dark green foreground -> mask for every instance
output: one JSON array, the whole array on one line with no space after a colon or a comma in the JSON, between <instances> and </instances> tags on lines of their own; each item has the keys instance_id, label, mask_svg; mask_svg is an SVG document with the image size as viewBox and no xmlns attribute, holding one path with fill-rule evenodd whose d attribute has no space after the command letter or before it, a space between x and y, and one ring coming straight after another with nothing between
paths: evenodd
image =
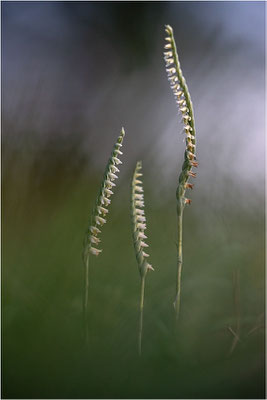
<instances>
[{"instance_id":1,"label":"dark green foreground","mask_svg":"<svg viewBox=\"0 0 267 400\"><path fill-rule=\"evenodd\" d=\"M82 297L83 283L82 244L89 211L98 190L99 176L93 182L87 177L74 183L75 179L59 188L56 180L48 193L45 187L26 188L19 181L4 183L3 214L2 305L2 398L264 398L264 392L264 242L263 207L258 207L248 215L237 207L218 210L203 208L195 198L191 207L185 211L184 244L184 261L180 323L177 333L173 333L174 313L172 303L174 299L176 266L176 226L175 201L160 205L145 184L146 195L150 261L156 270L148 275L145 299L143 353L141 360L137 355L138 312L140 281L132 244L129 210L128 181L121 182L110 209L108 221L101 235L104 252L97 258L91 257L90 308L90 342L88 350L84 348L82 337ZM233 337L227 326L235 326L236 320L233 296L233 273L238 269L240 276L240 341L231 355L229 355Z\"/></svg>"}]
</instances>

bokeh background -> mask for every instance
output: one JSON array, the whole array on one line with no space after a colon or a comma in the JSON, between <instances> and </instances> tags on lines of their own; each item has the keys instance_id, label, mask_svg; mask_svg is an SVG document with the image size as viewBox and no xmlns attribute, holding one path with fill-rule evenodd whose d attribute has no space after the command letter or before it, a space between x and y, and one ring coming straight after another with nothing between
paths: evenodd
<instances>
[{"instance_id":1,"label":"bokeh background","mask_svg":"<svg viewBox=\"0 0 267 400\"><path fill-rule=\"evenodd\" d=\"M264 2L2 2L2 398L265 398L264 347L264 141ZM176 261L176 206L175 193L184 150L182 127L167 79L163 60L164 24L172 25L183 70L193 100L197 131L197 152L199 164L191 206L184 213L184 260L181 314L178 332L173 332ZM106 163L121 126L125 127L126 135L121 173L102 235L103 254L91 260L90 315L90 343L87 349L83 345L82 318L83 265L81 256L84 235ZM134 165L139 158L143 161L145 196L151 262L156 270L147 277L144 320L143 354L140 360L137 355L138 310L140 283L131 237L129 186ZM238 333L240 339L231 353L234 336L231 329Z\"/></svg>"}]
</instances>

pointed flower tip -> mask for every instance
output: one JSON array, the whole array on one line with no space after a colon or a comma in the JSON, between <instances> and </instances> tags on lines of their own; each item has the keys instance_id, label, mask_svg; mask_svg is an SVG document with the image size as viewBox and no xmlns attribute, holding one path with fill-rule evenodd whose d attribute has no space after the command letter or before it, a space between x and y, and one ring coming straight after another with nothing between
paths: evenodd
<instances>
[{"instance_id":1,"label":"pointed flower tip","mask_svg":"<svg viewBox=\"0 0 267 400\"><path fill-rule=\"evenodd\" d=\"M171 26L167 24L166 26L165 24L165 31L170 34L171 32L172 34L173 30Z\"/></svg>"},{"instance_id":2,"label":"pointed flower tip","mask_svg":"<svg viewBox=\"0 0 267 400\"><path fill-rule=\"evenodd\" d=\"M190 183L186 183L185 187L188 188L193 189L194 185Z\"/></svg>"},{"instance_id":3,"label":"pointed flower tip","mask_svg":"<svg viewBox=\"0 0 267 400\"><path fill-rule=\"evenodd\" d=\"M136 167L137 169L141 169L142 167L142 161L138 160L140 161L137 161Z\"/></svg>"},{"instance_id":4,"label":"pointed flower tip","mask_svg":"<svg viewBox=\"0 0 267 400\"><path fill-rule=\"evenodd\" d=\"M188 171L188 176L190 176L194 178L196 178L196 173L192 172L193 171Z\"/></svg>"},{"instance_id":5,"label":"pointed flower tip","mask_svg":"<svg viewBox=\"0 0 267 400\"><path fill-rule=\"evenodd\" d=\"M151 264L147 264L147 269L153 271L155 271Z\"/></svg>"}]
</instances>

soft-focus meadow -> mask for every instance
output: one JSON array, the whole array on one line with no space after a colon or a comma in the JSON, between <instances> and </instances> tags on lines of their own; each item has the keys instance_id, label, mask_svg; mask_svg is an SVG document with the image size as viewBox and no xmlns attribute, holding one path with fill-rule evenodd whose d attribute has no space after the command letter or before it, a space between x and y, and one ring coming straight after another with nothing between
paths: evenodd
<instances>
[{"instance_id":1,"label":"soft-focus meadow","mask_svg":"<svg viewBox=\"0 0 267 400\"><path fill-rule=\"evenodd\" d=\"M2 116L2 398L265 398L264 292L265 288L264 250L264 2L214 2L132 3L2 2L2 79L3 93ZM183 71L188 83L195 110L199 167L191 204L184 214L184 258L180 323L175 335L173 306L176 268L176 214L175 191L183 157L184 144L173 98L167 81L162 54L165 22L173 26ZM103 252L98 258L90 257L90 344L85 350L82 335L82 301L83 281L82 242L107 159L123 124L126 133L121 171L106 224L101 235ZM138 312L140 281L132 243L130 212L130 179L137 159L143 159L144 183L150 260L156 271L148 274L146 286L142 358L137 355ZM228 327L235 328L240 319L240 340L230 355L233 336ZM233 278L239 274L239 285Z\"/></svg>"}]
</instances>

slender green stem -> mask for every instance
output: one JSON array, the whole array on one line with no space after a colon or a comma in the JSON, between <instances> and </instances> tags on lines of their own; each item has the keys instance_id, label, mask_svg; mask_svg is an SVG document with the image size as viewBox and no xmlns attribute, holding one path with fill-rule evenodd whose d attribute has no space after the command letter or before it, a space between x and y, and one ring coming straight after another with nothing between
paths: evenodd
<instances>
[{"instance_id":1,"label":"slender green stem","mask_svg":"<svg viewBox=\"0 0 267 400\"><path fill-rule=\"evenodd\" d=\"M88 344L89 335L88 328L88 303L89 283L89 253L86 258L85 265L85 276L84 283L85 281L84 290L84 304L83 308L84 320L84 331L85 343Z\"/></svg>"},{"instance_id":2,"label":"slender green stem","mask_svg":"<svg viewBox=\"0 0 267 400\"><path fill-rule=\"evenodd\" d=\"M179 181L176 193L177 202L178 230L178 257L177 268L176 291L176 296L174 304L175 312L175 321L178 322L180 309L181 287L182 261L182 229L183 211L186 204L190 204L191 200L185 197L186 189L193 189L193 184L189 183L188 182L190 176L195 178L196 173L192 172L192 168L198 166L196 159L195 123L194 120L193 107L189 91L184 77L182 71L179 60L172 27L166 24L166 30L167 34L165 48L168 51L164 52L166 65L166 69L173 93L182 115L184 127L184 131L186 135L186 147L184 155L184 161L182 166L182 170L179 176Z\"/></svg>"},{"instance_id":3,"label":"slender green stem","mask_svg":"<svg viewBox=\"0 0 267 400\"><path fill-rule=\"evenodd\" d=\"M138 346L138 350L139 356L141 356L142 350L142 339L143 321L143 316L144 300L145 282L145 276L142 276L141 279L141 286L140 305L140 311L139 330L139 335Z\"/></svg>"},{"instance_id":4,"label":"slender green stem","mask_svg":"<svg viewBox=\"0 0 267 400\"><path fill-rule=\"evenodd\" d=\"M178 256L177 271L176 292L176 296L174 305L175 309L175 314L176 322L178 321L179 317L180 307L181 287L181 283L182 263L182 234L183 224L182 226L183 218L183 211L182 209L178 215Z\"/></svg>"},{"instance_id":5,"label":"slender green stem","mask_svg":"<svg viewBox=\"0 0 267 400\"><path fill-rule=\"evenodd\" d=\"M229 329L233 335L233 339L229 354L232 354L236 346L240 340L240 319L241 321L240 312L240 276L239 269L235 269L233 273L233 289L234 303L235 323L235 331Z\"/></svg>"}]
</instances>

